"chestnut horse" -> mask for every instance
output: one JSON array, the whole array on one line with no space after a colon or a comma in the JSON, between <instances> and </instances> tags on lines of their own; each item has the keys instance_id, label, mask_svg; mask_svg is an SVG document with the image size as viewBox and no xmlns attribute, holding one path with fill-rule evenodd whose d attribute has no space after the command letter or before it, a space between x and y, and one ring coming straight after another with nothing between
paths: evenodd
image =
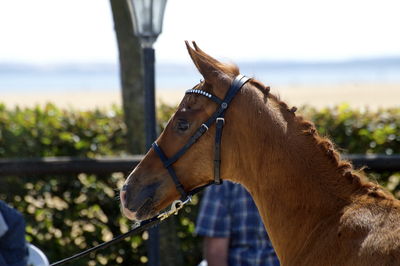
<instances>
[{"instance_id":1,"label":"chestnut horse","mask_svg":"<svg viewBox=\"0 0 400 266\"><path fill-rule=\"evenodd\" d=\"M369 181L360 173L354 170L350 163L341 159L330 140L319 136L313 124L295 113L295 108L291 109L258 80L250 79L237 93L226 112L221 148L221 178L242 184L252 195L282 265L400 265L400 204L390 193L386 192L378 185ZM181 196L153 147L129 176L121 193L123 212L128 218L141 220L152 217ZM197 93L186 95L163 132L156 141L167 157L173 156L189 139L194 133L217 109L219 105ZM214 125L172 165L185 191L189 191L213 181L214 173L214 141L216 129ZM194 49L186 42L188 51L196 67L204 78L195 88L223 99L239 71L236 66L224 64L209 56L193 43Z\"/></svg>"}]
</instances>

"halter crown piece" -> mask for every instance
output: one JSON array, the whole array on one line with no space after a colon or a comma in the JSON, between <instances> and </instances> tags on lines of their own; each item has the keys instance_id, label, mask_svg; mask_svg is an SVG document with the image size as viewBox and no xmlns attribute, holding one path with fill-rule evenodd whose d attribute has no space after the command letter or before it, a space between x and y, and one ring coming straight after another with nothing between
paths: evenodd
<instances>
[{"instance_id":1,"label":"halter crown piece","mask_svg":"<svg viewBox=\"0 0 400 266\"><path fill-rule=\"evenodd\" d=\"M210 93L201 90L193 89L187 90L185 94L196 94L204 96L218 104L218 108L209 119L205 121L189 139L187 143L176 153L171 157L169 159L155 141L152 145L153 149L157 153L175 184L176 188L181 196L181 201L185 201L192 196L207 186L214 184L220 185L222 181L220 174L221 156L221 146L222 132L225 121L224 119L225 113L231 101L237 93L250 78L243 75L237 75L233 81L224 99L222 99ZM214 181L211 182L205 185L194 189L188 192L187 193L179 180L172 165L181 157L182 157L189 148L206 132L214 122L216 125L216 132L214 146Z\"/></svg>"}]
</instances>

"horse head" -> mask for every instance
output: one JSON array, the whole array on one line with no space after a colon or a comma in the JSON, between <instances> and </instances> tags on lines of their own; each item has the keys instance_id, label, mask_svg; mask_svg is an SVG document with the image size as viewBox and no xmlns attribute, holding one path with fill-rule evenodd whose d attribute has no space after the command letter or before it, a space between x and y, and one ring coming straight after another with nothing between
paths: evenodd
<instances>
[{"instance_id":1,"label":"horse head","mask_svg":"<svg viewBox=\"0 0 400 266\"><path fill-rule=\"evenodd\" d=\"M128 177L121 191L121 201L123 212L130 220L142 220L154 216L176 199L180 199L181 193L177 190L176 185L153 147L148 152L143 159L131 173ZM171 118L163 131L156 141L157 145L161 148L166 157L169 158L178 152L189 140L195 134L197 129L217 110L218 104L198 94L186 94L179 105L178 109ZM180 183L183 187L183 190L187 192L211 182L214 174L213 162L215 126L211 126L209 130L202 135L172 166ZM211 94L223 99L233 80L239 74L238 67L221 63L204 52L193 42L194 49L186 42L187 49L192 60L204 79L192 89L198 92ZM224 149L222 156L229 156L235 151Z\"/></svg>"}]
</instances>

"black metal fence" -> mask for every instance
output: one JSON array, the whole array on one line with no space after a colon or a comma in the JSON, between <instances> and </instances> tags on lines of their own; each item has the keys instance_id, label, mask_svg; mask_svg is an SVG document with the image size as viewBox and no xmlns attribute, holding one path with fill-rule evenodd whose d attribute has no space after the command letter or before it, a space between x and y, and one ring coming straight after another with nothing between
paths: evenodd
<instances>
[{"instance_id":1,"label":"black metal fence","mask_svg":"<svg viewBox=\"0 0 400 266\"><path fill-rule=\"evenodd\" d=\"M114 157L90 158L64 157L29 158L21 159L0 159L0 176L8 176L12 175L16 176L21 175L32 175L39 176L37 175L77 174L81 173L96 174L108 174L116 172L122 172L126 173L133 169L140 161L144 157L141 155L134 155L136 156L122 157Z\"/></svg>"},{"instance_id":2,"label":"black metal fence","mask_svg":"<svg viewBox=\"0 0 400 266\"><path fill-rule=\"evenodd\" d=\"M105 157L93 159L87 158L65 157L32 158L22 159L0 159L0 176L36 175L59 174L75 174L79 173L106 174L117 172L122 172L127 173L133 169L140 161L144 155L135 155L127 157ZM390 172L400 171L400 154L392 155L381 155L377 154L369 155L362 155L350 154L342 157L353 162L355 168L364 167L366 171L381 172L389 171Z\"/></svg>"}]
</instances>

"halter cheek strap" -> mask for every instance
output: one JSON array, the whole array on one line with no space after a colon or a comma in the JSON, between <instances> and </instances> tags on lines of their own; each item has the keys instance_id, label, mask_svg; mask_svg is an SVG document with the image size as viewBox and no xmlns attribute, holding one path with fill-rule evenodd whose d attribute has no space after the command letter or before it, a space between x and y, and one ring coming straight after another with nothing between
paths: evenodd
<instances>
[{"instance_id":1,"label":"halter cheek strap","mask_svg":"<svg viewBox=\"0 0 400 266\"><path fill-rule=\"evenodd\" d=\"M171 164L168 163L168 159L163 152L156 142L155 141L152 145L153 148L156 152L160 158L164 165L164 166L168 171L176 187L176 188L181 195L182 196L181 199L183 198L187 198L187 195L182 184L180 182Z\"/></svg>"},{"instance_id":2,"label":"halter cheek strap","mask_svg":"<svg viewBox=\"0 0 400 266\"><path fill-rule=\"evenodd\" d=\"M222 99L212 94L201 90L193 89L186 91L186 94L196 94L204 96L218 104L218 107L211 117L204 122L189 139L187 143L171 157L169 159L155 141L152 145L153 149L158 155L165 167L168 171L178 191L181 195L182 202L192 195L194 195L205 187L212 184L221 184L222 181L220 173L221 159L221 149L222 133L225 122L224 115L231 101L244 84L251 79L242 75L237 75L233 81L224 99ZM185 191L183 186L179 180L173 168L173 164L204 134L215 122L216 128L214 150L214 181L202 186L188 192Z\"/></svg>"}]
</instances>

